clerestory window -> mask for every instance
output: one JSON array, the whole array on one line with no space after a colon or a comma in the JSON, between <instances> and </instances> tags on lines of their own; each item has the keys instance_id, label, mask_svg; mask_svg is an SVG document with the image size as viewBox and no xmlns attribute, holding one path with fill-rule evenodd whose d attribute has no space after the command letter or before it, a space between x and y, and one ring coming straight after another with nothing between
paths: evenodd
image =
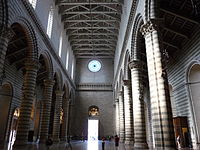
<instances>
[{"instance_id":1,"label":"clerestory window","mask_svg":"<svg viewBox=\"0 0 200 150\"><path fill-rule=\"evenodd\" d=\"M48 20L47 29L47 34L49 37L50 38L51 38L52 28L53 23L53 19L54 11L52 5L49 12Z\"/></svg>"}]
</instances>

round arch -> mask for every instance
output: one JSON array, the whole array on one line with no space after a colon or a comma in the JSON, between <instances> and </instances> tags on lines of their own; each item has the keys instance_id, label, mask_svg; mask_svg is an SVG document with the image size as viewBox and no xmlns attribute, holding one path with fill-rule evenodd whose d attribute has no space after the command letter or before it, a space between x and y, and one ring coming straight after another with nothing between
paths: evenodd
<instances>
[{"instance_id":1,"label":"round arch","mask_svg":"<svg viewBox=\"0 0 200 150\"><path fill-rule=\"evenodd\" d=\"M7 8L8 10L7 4L7 0L1 0L0 3L0 11L1 9L0 18L0 31L4 31L2 30L7 27L8 21L8 12Z\"/></svg>"},{"instance_id":2,"label":"round arch","mask_svg":"<svg viewBox=\"0 0 200 150\"><path fill-rule=\"evenodd\" d=\"M18 24L22 27L25 34L26 40L27 38L28 46L28 53L27 55L29 59L39 60L38 59L38 44L36 34L34 30L34 29L31 24L26 18L19 16L20 17L16 17L12 22L11 20L10 25L11 29L14 24Z\"/></svg>"},{"instance_id":3,"label":"round arch","mask_svg":"<svg viewBox=\"0 0 200 150\"><path fill-rule=\"evenodd\" d=\"M39 54L39 58L42 57L44 58L45 67L46 67L48 73L47 77L48 75L48 79L52 79L53 77L53 66L51 56L50 56L48 51L43 51L43 52Z\"/></svg>"},{"instance_id":4,"label":"round arch","mask_svg":"<svg viewBox=\"0 0 200 150\"><path fill-rule=\"evenodd\" d=\"M200 83L200 65L199 61L192 61L188 67L186 73L186 82L188 86L187 87L189 100L192 119L194 127L195 132L194 133L195 139L197 143L200 141L200 133L199 129L200 125L200 118L199 114L200 114L198 110L198 106L200 106L200 101L198 99L200 95L199 95Z\"/></svg>"},{"instance_id":5,"label":"round arch","mask_svg":"<svg viewBox=\"0 0 200 150\"><path fill-rule=\"evenodd\" d=\"M124 79L126 80L130 80L131 78L130 74L129 63L131 59L129 50L127 49L124 60Z\"/></svg>"},{"instance_id":6,"label":"round arch","mask_svg":"<svg viewBox=\"0 0 200 150\"><path fill-rule=\"evenodd\" d=\"M61 74L59 70L57 70L54 74L55 85L54 85L56 88L56 90L62 90L62 78Z\"/></svg>"},{"instance_id":7,"label":"round arch","mask_svg":"<svg viewBox=\"0 0 200 150\"><path fill-rule=\"evenodd\" d=\"M132 36L131 43L131 59L137 59L138 57L138 51L139 47L138 47L139 45L138 40L138 36L141 35L140 30L141 26L144 22L142 17L141 14L138 14L136 17L134 24Z\"/></svg>"},{"instance_id":8,"label":"round arch","mask_svg":"<svg viewBox=\"0 0 200 150\"><path fill-rule=\"evenodd\" d=\"M121 68L120 72L119 81L119 85L118 90L121 91L122 91L123 87L123 78L124 80L123 70Z\"/></svg>"}]
</instances>

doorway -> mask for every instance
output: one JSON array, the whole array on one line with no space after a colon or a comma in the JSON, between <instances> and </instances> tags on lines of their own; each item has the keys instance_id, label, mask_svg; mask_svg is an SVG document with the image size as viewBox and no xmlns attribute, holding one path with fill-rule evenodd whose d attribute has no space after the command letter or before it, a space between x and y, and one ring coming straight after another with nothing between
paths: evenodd
<instances>
[{"instance_id":1,"label":"doorway","mask_svg":"<svg viewBox=\"0 0 200 150\"><path fill-rule=\"evenodd\" d=\"M88 141L97 141L98 139L98 134L99 124L99 120L89 119L88 120Z\"/></svg>"}]
</instances>

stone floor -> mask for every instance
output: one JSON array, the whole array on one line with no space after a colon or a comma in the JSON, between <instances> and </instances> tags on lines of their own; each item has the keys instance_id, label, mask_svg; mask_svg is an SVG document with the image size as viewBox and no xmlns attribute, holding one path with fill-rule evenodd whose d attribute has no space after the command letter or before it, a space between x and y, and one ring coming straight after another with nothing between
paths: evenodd
<instances>
[{"instance_id":1,"label":"stone floor","mask_svg":"<svg viewBox=\"0 0 200 150\"><path fill-rule=\"evenodd\" d=\"M102 148L101 141L94 141L90 142L84 141L86 142L79 141L75 141L71 143L72 147L72 149L68 148L70 147L65 147L68 145L65 143L61 143L52 145L49 149L44 145L42 144L30 144L26 146L18 147L10 149L8 150L102 150ZM105 149L103 150L133 150L133 148L132 146L128 146L120 143L119 147L117 149L114 145L114 142L112 142L106 141L105 145ZM180 149L183 150L190 150L188 149ZM9 149L5 149L3 150L7 150Z\"/></svg>"}]
</instances>

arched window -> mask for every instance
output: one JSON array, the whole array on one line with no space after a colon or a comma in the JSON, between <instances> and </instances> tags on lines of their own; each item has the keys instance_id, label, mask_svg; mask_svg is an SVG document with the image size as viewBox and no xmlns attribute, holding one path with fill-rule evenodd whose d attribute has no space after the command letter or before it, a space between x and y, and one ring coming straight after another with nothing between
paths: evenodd
<instances>
[{"instance_id":1,"label":"arched window","mask_svg":"<svg viewBox=\"0 0 200 150\"><path fill-rule=\"evenodd\" d=\"M60 35L59 48L59 56L61 57L62 50L62 46L63 38L62 31Z\"/></svg>"},{"instance_id":2,"label":"arched window","mask_svg":"<svg viewBox=\"0 0 200 150\"><path fill-rule=\"evenodd\" d=\"M48 20L47 29L47 34L49 37L50 38L51 38L52 28L53 23L53 19L54 11L52 5L49 12Z\"/></svg>"},{"instance_id":3,"label":"arched window","mask_svg":"<svg viewBox=\"0 0 200 150\"><path fill-rule=\"evenodd\" d=\"M29 0L30 3L34 9L36 8L37 0Z\"/></svg>"},{"instance_id":4,"label":"arched window","mask_svg":"<svg viewBox=\"0 0 200 150\"><path fill-rule=\"evenodd\" d=\"M69 51L67 51L66 58L66 68L68 71L68 63L69 55Z\"/></svg>"},{"instance_id":5,"label":"arched window","mask_svg":"<svg viewBox=\"0 0 200 150\"><path fill-rule=\"evenodd\" d=\"M72 61L72 62L71 75L72 80L73 79L74 73L74 61Z\"/></svg>"}]
</instances>

